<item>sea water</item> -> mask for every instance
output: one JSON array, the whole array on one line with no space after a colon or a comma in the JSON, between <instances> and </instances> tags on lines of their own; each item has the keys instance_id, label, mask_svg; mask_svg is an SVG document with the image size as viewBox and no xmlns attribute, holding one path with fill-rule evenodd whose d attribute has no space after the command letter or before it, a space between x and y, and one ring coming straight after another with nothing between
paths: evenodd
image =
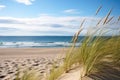
<instances>
[{"instance_id":1,"label":"sea water","mask_svg":"<svg viewBox=\"0 0 120 80\"><path fill-rule=\"evenodd\" d=\"M56 48L57 47L70 47L72 44L71 39L72 41L72 36L0 36L0 48L37 48L46 47L47 48L52 47ZM76 46L79 46L80 44L81 43L77 43ZM83 37L80 37L81 40Z\"/></svg>"}]
</instances>

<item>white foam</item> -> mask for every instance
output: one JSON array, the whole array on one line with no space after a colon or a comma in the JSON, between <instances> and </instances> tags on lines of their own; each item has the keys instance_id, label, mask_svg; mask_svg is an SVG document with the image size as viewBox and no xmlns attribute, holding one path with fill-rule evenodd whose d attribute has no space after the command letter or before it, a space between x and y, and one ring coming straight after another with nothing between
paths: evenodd
<instances>
[{"instance_id":1,"label":"white foam","mask_svg":"<svg viewBox=\"0 0 120 80\"><path fill-rule=\"evenodd\" d=\"M5 48L3 47L10 48L8 47L12 48L11 47L15 48L16 47L21 47L19 48L24 47L68 47L72 45L72 43L66 42L1 42L0 47L1 48ZM77 43L76 46L79 46L79 43Z\"/></svg>"}]
</instances>

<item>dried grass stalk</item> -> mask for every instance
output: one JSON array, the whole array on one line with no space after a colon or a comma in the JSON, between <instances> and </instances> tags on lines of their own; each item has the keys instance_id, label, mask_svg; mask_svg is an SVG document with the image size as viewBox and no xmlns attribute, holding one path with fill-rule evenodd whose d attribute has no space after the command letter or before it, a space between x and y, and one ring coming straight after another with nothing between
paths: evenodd
<instances>
[{"instance_id":1,"label":"dried grass stalk","mask_svg":"<svg viewBox=\"0 0 120 80\"><path fill-rule=\"evenodd\" d=\"M108 13L103 23L103 25L106 24L107 21L112 11L112 8Z\"/></svg>"},{"instance_id":2,"label":"dried grass stalk","mask_svg":"<svg viewBox=\"0 0 120 80\"><path fill-rule=\"evenodd\" d=\"M95 15L97 15L102 8L102 6L100 6L96 11Z\"/></svg>"},{"instance_id":3,"label":"dried grass stalk","mask_svg":"<svg viewBox=\"0 0 120 80\"><path fill-rule=\"evenodd\" d=\"M107 24L115 17L113 16L105 23Z\"/></svg>"}]
</instances>

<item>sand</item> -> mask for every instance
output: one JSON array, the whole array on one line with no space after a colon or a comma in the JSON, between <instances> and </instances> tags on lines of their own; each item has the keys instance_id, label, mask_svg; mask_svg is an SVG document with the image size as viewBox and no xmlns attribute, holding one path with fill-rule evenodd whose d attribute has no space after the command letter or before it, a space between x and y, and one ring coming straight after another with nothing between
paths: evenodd
<instances>
[{"instance_id":1,"label":"sand","mask_svg":"<svg viewBox=\"0 0 120 80\"><path fill-rule=\"evenodd\" d=\"M40 74L46 75L44 74L49 73L50 70L53 62L53 60L57 60L60 64L60 61L62 61L62 58L65 54L66 49L60 48L0 48L0 80L13 80L15 79L15 75L17 74L19 68L19 72L20 70L21 72L26 70L27 69L35 69L40 72Z\"/></svg>"},{"instance_id":2,"label":"sand","mask_svg":"<svg viewBox=\"0 0 120 80\"><path fill-rule=\"evenodd\" d=\"M14 80L19 70L21 73L25 73L23 72L27 70L31 70L33 69L39 72L41 76L46 77L46 74L49 74L52 68L53 61L56 61L57 63L56 67L58 67L63 62L65 54L68 49L68 48L39 48L0 48L0 80ZM79 80L80 76L80 69L75 69L73 70L68 73L66 73L60 76L61 77L57 80ZM90 79L83 79L86 80L92 80Z\"/></svg>"},{"instance_id":3,"label":"sand","mask_svg":"<svg viewBox=\"0 0 120 80\"><path fill-rule=\"evenodd\" d=\"M28 57L32 56L33 58L33 56L46 57L55 57L64 53L65 53L65 50L67 49L61 48L0 48L0 57Z\"/></svg>"},{"instance_id":4,"label":"sand","mask_svg":"<svg viewBox=\"0 0 120 80\"><path fill-rule=\"evenodd\" d=\"M25 70L31 70L33 69L40 73L40 75L44 77L48 74L49 74L52 68L53 62L56 61L56 68L59 67L60 64L63 63L64 58L65 54L68 49L69 48L62 49L64 48L0 48L0 80L14 80L18 72L19 71L23 73L24 73ZM102 76L102 74L98 75L100 74L95 74L91 75L91 78L90 77L84 77L83 80L95 80L99 78L101 79L104 78L104 80L118 80L120 79L119 77L120 71L115 69L114 67L113 69L109 67L109 68L107 67L104 71L104 73ZM68 73L65 73L61 75L58 79L59 80L80 80L80 73L81 68L79 67L77 68L72 70ZM113 75L113 74L116 76L108 76L110 77L104 75L105 74L108 74L109 71L109 74ZM94 78L96 79L91 79ZM106 69L106 73L105 71Z\"/></svg>"}]
</instances>

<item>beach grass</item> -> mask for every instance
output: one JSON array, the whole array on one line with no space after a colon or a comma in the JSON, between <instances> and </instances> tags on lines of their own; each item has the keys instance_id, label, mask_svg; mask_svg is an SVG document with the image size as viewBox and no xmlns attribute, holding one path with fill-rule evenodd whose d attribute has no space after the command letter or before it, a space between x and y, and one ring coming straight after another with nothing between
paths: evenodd
<instances>
[{"instance_id":1,"label":"beach grass","mask_svg":"<svg viewBox=\"0 0 120 80\"><path fill-rule=\"evenodd\" d=\"M53 67L48 77L47 76L47 80L55 80L61 76L64 72L64 68L62 67L60 67L56 69L54 68Z\"/></svg>"},{"instance_id":2,"label":"beach grass","mask_svg":"<svg viewBox=\"0 0 120 80\"><path fill-rule=\"evenodd\" d=\"M42 77L38 71L34 70L26 70L23 72L18 71L18 72L16 76L15 80L42 80Z\"/></svg>"},{"instance_id":3,"label":"beach grass","mask_svg":"<svg viewBox=\"0 0 120 80\"><path fill-rule=\"evenodd\" d=\"M65 57L64 63L63 64L64 68L64 72L69 72L69 71L73 65L78 63L80 67L81 71L80 74L81 72L80 79L82 80L83 77L88 76L88 75L98 71L104 67L106 61L107 62L111 62L114 66L115 64L119 65L120 61L120 34L118 34L118 36L111 36L108 38L103 37L106 33L110 32L109 30L105 31L104 32L105 27L101 28L99 27L106 25L110 25L114 16L110 17L110 15L112 11L112 9L110 9L110 10L106 16L105 17L105 18L100 19L95 27L96 30L94 31L88 30L86 36L83 40L81 45L79 46L81 47L75 47L75 43L77 42L79 35L82 30L82 27L81 25L79 31L74 35L73 40L73 44L69 51L67 53ZM97 15L102 7L101 5L96 12L96 16ZM83 19L82 25L83 25L84 20ZM97 36L94 35L97 34Z\"/></svg>"}]
</instances>

